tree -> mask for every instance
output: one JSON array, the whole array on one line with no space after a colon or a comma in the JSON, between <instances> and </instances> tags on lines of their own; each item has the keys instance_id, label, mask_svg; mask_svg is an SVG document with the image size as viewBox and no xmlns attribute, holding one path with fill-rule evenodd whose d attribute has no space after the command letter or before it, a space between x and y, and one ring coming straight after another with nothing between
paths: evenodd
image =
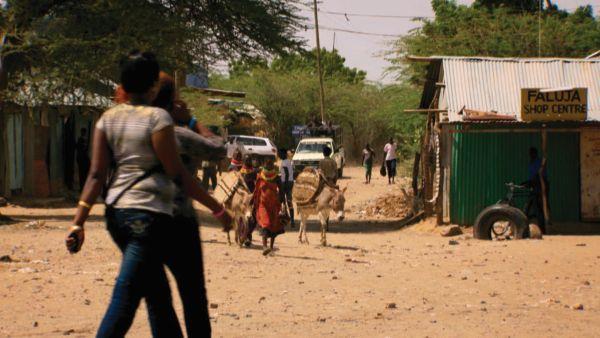
<instances>
[{"instance_id":1,"label":"tree","mask_svg":"<svg viewBox=\"0 0 600 338\"><path fill-rule=\"evenodd\" d=\"M343 126L345 134L345 144L348 158L360 158L360 152L365 143L370 143L377 149L391 136L401 140L401 152L406 155L412 155L417 144L419 133L423 124L420 116L402 114L403 109L416 106L420 97L419 90L410 86L392 86L380 87L365 83L359 79L364 72L347 68L339 54L329 52L329 56L337 62L327 63L325 81L326 115L327 119ZM269 135L277 145L288 147L293 146L291 131L293 125L306 124L319 110L318 78L315 73L316 64L312 65L309 51L292 55L278 57L269 64L253 61L235 63L231 65L228 78L221 75L211 75L211 85L218 88L247 92L246 101L257 107L266 117Z\"/></svg>"},{"instance_id":2,"label":"tree","mask_svg":"<svg viewBox=\"0 0 600 338\"><path fill-rule=\"evenodd\" d=\"M516 10L533 12L537 11L540 7L541 0L476 0L474 4L476 6L483 6L492 9L499 7L504 6L508 8L512 8Z\"/></svg>"},{"instance_id":3,"label":"tree","mask_svg":"<svg viewBox=\"0 0 600 338\"><path fill-rule=\"evenodd\" d=\"M2 10L2 29L7 32L7 43L2 50L2 60L8 76L5 85L10 85L9 94L25 84L31 88L40 87L45 92L58 92L71 93L78 88L83 88L93 93L108 95L112 92L111 82L118 82L117 66L119 58L133 48L151 50L157 53L163 67L169 70L186 69L201 65L205 66L218 59L274 53L296 48L302 43L294 35L301 21L297 14L296 0L252 1L202 0L112 0L9 0L6 8Z\"/></svg>"},{"instance_id":4,"label":"tree","mask_svg":"<svg viewBox=\"0 0 600 338\"><path fill-rule=\"evenodd\" d=\"M366 72L355 68L351 68L345 65L345 58L340 55L337 50L329 51L323 48L321 51L321 58L324 78L335 78L348 83L362 83L366 77ZM282 72L299 71L306 72L317 76L317 49L315 48L309 51L303 50L297 52L289 53L276 57L270 65L273 70Z\"/></svg>"},{"instance_id":5,"label":"tree","mask_svg":"<svg viewBox=\"0 0 600 338\"><path fill-rule=\"evenodd\" d=\"M516 12L512 9L502 6L490 9L476 5L470 6L461 6L450 0L433 0L432 5L436 15L434 20L424 20L422 27L401 38L395 42L388 56L393 65L391 70L409 78L413 82L418 82L423 78L424 66L413 64L406 66L405 59L406 55L419 55L424 56L437 55L520 57L538 57L538 13ZM596 50L600 44L600 23L593 15L591 5L578 8L573 14L557 10L548 10L542 15L541 30L542 34L541 47L541 56L564 57L582 57Z\"/></svg>"}]
</instances>

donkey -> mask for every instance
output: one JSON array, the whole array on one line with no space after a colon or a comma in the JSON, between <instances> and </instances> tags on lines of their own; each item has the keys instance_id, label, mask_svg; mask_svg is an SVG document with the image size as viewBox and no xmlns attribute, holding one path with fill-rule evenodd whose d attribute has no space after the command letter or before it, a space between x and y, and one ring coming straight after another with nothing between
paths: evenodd
<instances>
[{"instance_id":1,"label":"donkey","mask_svg":"<svg viewBox=\"0 0 600 338\"><path fill-rule=\"evenodd\" d=\"M220 185L225 192L227 196L223 202L225 209L231 214L234 221L233 223L234 237L235 241L238 245L242 246L246 240L249 233L249 225L251 221L253 208L252 204L253 200L253 196L245 184L242 178L238 176L234 185L230 189L223 181ZM229 245L232 244L229 231L227 233L227 240Z\"/></svg>"},{"instance_id":2,"label":"donkey","mask_svg":"<svg viewBox=\"0 0 600 338\"><path fill-rule=\"evenodd\" d=\"M313 203L306 205L301 205L297 203L296 207L301 219L301 223L299 229L299 242L309 244L306 230L307 220L309 216L317 214L319 218L321 226L321 246L327 246L326 234L330 212L335 212L337 221L343 221L345 217L344 209L345 205L345 199L344 194L347 189L347 187L341 190L339 188L330 186L325 186ZM304 239L302 236L304 233Z\"/></svg>"}]
</instances>

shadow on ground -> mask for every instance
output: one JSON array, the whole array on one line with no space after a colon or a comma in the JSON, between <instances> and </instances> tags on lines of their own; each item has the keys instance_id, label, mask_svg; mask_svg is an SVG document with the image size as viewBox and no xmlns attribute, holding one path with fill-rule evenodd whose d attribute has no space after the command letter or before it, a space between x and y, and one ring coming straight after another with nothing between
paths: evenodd
<instances>
[{"instance_id":1,"label":"shadow on ground","mask_svg":"<svg viewBox=\"0 0 600 338\"><path fill-rule=\"evenodd\" d=\"M581 222L556 222L548 226L548 235L576 235L580 236L595 235L600 235L600 223L596 222L585 223Z\"/></svg>"},{"instance_id":2,"label":"shadow on ground","mask_svg":"<svg viewBox=\"0 0 600 338\"><path fill-rule=\"evenodd\" d=\"M13 215L11 214L9 218L11 220L5 224L0 218L0 225L14 224L16 223L32 221L47 221L68 222L72 222L74 215L18 215L20 214ZM94 215L88 216L87 222L104 222L105 219L104 216Z\"/></svg>"},{"instance_id":3,"label":"shadow on ground","mask_svg":"<svg viewBox=\"0 0 600 338\"><path fill-rule=\"evenodd\" d=\"M14 224L20 222L11 217L3 215L0 214L0 226L9 225Z\"/></svg>"},{"instance_id":4,"label":"shadow on ground","mask_svg":"<svg viewBox=\"0 0 600 338\"><path fill-rule=\"evenodd\" d=\"M395 231L403 228L412 223L406 222L410 219L403 219L399 220L347 220L340 222L330 221L328 233L373 233ZM202 211L196 211L201 225L220 229L221 225L217 223L210 213ZM319 220L308 220L307 231L310 232L320 232L320 225ZM285 229L287 233L294 233L298 231L299 223L298 221L292 230L289 226Z\"/></svg>"},{"instance_id":5,"label":"shadow on ground","mask_svg":"<svg viewBox=\"0 0 600 338\"><path fill-rule=\"evenodd\" d=\"M16 206L24 208L43 208L47 209L62 208L73 208L77 207L77 197L62 197L40 198L30 198L19 196L17 196L10 199L10 203Z\"/></svg>"}]
</instances>

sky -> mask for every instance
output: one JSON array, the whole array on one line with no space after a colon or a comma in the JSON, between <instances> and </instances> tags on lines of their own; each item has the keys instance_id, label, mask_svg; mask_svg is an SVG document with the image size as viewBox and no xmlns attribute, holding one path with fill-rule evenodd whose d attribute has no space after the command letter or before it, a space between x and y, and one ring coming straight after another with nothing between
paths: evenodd
<instances>
[{"instance_id":1,"label":"sky","mask_svg":"<svg viewBox=\"0 0 600 338\"><path fill-rule=\"evenodd\" d=\"M346 58L346 65L367 71L367 80L387 83L393 81L391 76L384 76L385 70L390 64L381 56L382 52L389 49L388 45L395 37L386 37L357 34L339 31L340 29L371 33L393 35L406 35L410 30L418 27L419 23L408 19L400 18L364 17L350 15L356 14L429 17L434 15L429 0L320 0L319 7L320 42L322 47L331 50L333 46L335 33L335 47L342 56ZM572 11L582 5L591 4L594 8L595 15L600 15L600 0L555 0L553 2L562 8ZM299 36L305 39L309 48L314 48L316 45L315 32L313 28L308 30L299 32ZM311 9L307 8L302 10L301 15L306 16L310 23L314 22L314 15ZM459 4L471 4L474 0L457 0ZM339 15L325 12L340 12L349 14L347 19L344 15ZM327 28L335 28L339 30L334 32Z\"/></svg>"}]
</instances>

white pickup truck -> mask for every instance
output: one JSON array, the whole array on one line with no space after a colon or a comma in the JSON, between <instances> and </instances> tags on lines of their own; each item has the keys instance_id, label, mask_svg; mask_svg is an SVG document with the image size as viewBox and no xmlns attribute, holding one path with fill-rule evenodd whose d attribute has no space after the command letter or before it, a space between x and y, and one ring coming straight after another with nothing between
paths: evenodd
<instances>
[{"instance_id":1,"label":"white pickup truck","mask_svg":"<svg viewBox=\"0 0 600 338\"><path fill-rule=\"evenodd\" d=\"M313 137L300 140L295 153L292 159L294 168L294 172L297 176L304 168L309 167L318 168L320 160L324 159L323 148L327 146L332 150L331 158L333 158L337 165L338 177L342 177L345 164L345 156L343 148L335 144L334 139L330 137Z\"/></svg>"}]
</instances>

